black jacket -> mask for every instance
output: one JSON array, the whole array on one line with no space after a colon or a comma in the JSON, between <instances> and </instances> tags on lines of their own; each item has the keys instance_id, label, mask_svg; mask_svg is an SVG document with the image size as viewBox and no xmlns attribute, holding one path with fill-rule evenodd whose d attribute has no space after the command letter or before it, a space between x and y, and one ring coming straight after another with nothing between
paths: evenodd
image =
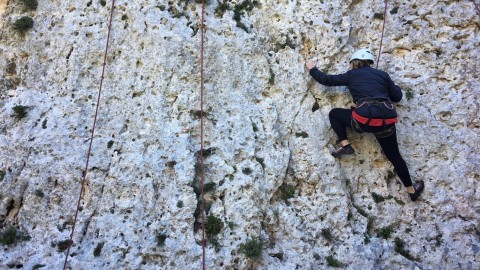
<instances>
[{"instance_id":1,"label":"black jacket","mask_svg":"<svg viewBox=\"0 0 480 270\"><path fill-rule=\"evenodd\" d=\"M373 68L369 66L364 66L364 67L353 69L345 73L336 75L328 75L322 72L315 67L310 70L310 74L318 83L328 86L347 86L355 102L363 98L388 98L395 103L402 99L402 93L400 87L395 84L387 73Z\"/></svg>"}]
</instances>

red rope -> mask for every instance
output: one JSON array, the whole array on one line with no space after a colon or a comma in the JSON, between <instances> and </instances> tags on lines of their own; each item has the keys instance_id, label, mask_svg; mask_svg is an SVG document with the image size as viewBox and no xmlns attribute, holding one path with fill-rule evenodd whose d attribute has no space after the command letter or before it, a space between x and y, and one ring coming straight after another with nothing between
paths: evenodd
<instances>
[{"instance_id":1,"label":"red rope","mask_svg":"<svg viewBox=\"0 0 480 270\"><path fill-rule=\"evenodd\" d=\"M385 0L384 3L385 3L384 12L383 21L382 32L380 44L379 49L377 60L376 68L378 68L380 57L381 52L383 43L383 39L384 35L385 25L387 13L387 0Z\"/></svg>"},{"instance_id":2,"label":"red rope","mask_svg":"<svg viewBox=\"0 0 480 270\"><path fill-rule=\"evenodd\" d=\"M200 63L201 82L200 91L200 107L201 105L200 114L200 130L201 128L200 136L201 140L200 159L200 184L201 196L202 204L201 202L202 210L202 269L205 270L205 215L204 210L205 206L204 193L204 155L203 157L204 145L204 98L204 38L205 26L204 22L205 10L205 0L202 0L201 33L201 50Z\"/></svg>"},{"instance_id":3,"label":"red rope","mask_svg":"<svg viewBox=\"0 0 480 270\"><path fill-rule=\"evenodd\" d=\"M474 0L471 2L473 2L480 16L480 8L478 3Z\"/></svg>"},{"instance_id":4,"label":"red rope","mask_svg":"<svg viewBox=\"0 0 480 270\"><path fill-rule=\"evenodd\" d=\"M82 179L80 192L77 203L72 229L70 236L67 252L65 258L63 269L65 270L66 267L71 246L73 242L73 237L76 225L79 210L82 196L84 191L84 187L86 182L86 177L89 165L90 155L91 155L92 147L99 108L100 100L102 89L103 81L105 72L106 62L108 51L109 46L111 29L113 13L115 2L115 0L112 0L111 10L108 29L107 40L104 56L104 60L103 64L97 101L95 113L88 151L87 156L85 167L83 173L83 179Z\"/></svg>"}]
</instances>

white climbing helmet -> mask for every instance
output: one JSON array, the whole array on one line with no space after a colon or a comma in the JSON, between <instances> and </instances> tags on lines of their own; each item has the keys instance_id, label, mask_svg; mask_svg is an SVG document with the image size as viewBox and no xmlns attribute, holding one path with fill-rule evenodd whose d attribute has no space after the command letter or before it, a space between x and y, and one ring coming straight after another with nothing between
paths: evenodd
<instances>
[{"instance_id":1,"label":"white climbing helmet","mask_svg":"<svg viewBox=\"0 0 480 270\"><path fill-rule=\"evenodd\" d=\"M373 62L375 62L375 57L373 53L368 49L366 48L362 48L353 53L350 60L351 61L355 59L364 60L370 60Z\"/></svg>"}]
</instances>

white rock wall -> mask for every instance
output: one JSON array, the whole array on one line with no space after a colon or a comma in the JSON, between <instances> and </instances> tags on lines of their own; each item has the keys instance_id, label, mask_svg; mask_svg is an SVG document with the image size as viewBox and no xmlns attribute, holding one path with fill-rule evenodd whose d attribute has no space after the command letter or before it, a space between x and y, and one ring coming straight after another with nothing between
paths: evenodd
<instances>
[{"instance_id":1,"label":"white rock wall","mask_svg":"<svg viewBox=\"0 0 480 270\"><path fill-rule=\"evenodd\" d=\"M375 13L383 14L384 2L368 0L338 1L283 1L262 0L241 15L240 28L234 19L235 9L226 10L222 17L214 11L220 4L213 0L206 6L205 79L205 146L210 154L205 157L205 182L217 185L205 195L208 212L225 222L221 232L207 243L206 264L208 269L329 269L328 255L342 263L344 269L480 269L480 211L478 185L480 179L479 110L480 17L471 1L388 1L387 21L379 68L388 72L411 98L405 98L397 105L401 119L397 129L400 148L414 179L426 181L426 189L419 202L412 203L372 135L350 134L357 155L336 161L330 154L336 139L327 119L331 108L351 106L351 99L344 87L324 87L313 82L304 66L306 58L318 57L320 66L332 73L346 72L350 54L357 48L368 46L378 53L383 20ZM197 220L198 154L200 147L200 27L201 5L192 1L116 0L109 52L90 164L68 264L71 269L201 269L202 258L201 233ZM62 269L66 251L59 251L62 242L69 239L87 153L101 75L111 1L40 1L37 11L25 11L19 0L0 0L0 84L0 173L0 233L11 227L31 237L0 247L0 269ZM251 260L239 251L241 245L255 237L264 243L261 259ZM34 28L20 35L10 25L24 14L34 18ZM29 106L26 118L16 119L13 115L14 105ZM283 200L281 190L284 185L294 186L294 198ZM406 255L395 251L395 237L402 239ZM385 240L378 233L389 225L394 230ZM157 235L167 236L163 245L158 245ZM229 6L238 8L242 1L228 1ZM374 202L374 194L384 197L386 201Z\"/></svg>"}]
</instances>

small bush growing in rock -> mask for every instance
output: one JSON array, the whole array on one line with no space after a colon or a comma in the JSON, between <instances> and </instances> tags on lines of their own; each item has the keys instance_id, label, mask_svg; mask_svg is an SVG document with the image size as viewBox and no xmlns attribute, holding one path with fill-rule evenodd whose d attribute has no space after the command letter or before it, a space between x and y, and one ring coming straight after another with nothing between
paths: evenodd
<instances>
[{"instance_id":1,"label":"small bush growing in rock","mask_svg":"<svg viewBox=\"0 0 480 270\"><path fill-rule=\"evenodd\" d=\"M381 195L374 192L371 193L373 199L375 203L379 203L385 201L385 197L381 196Z\"/></svg>"},{"instance_id":2,"label":"small bush growing in rock","mask_svg":"<svg viewBox=\"0 0 480 270\"><path fill-rule=\"evenodd\" d=\"M285 183L280 186L281 198L285 200L286 201L289 199L294 197L295 193L295 188L293 185L285 184Z\"/></svg>"},{"instance_id":3,"label":"small bush growing in rock","mask_svg":"<svg viewBox=\"0 0 480 270\"><path fill-rule=\"evenodd\" d=\"M167 235L163 233L158 233L156 236L157 246L160 246L161 247L165 245L165 240L167 239Z\"/></svg>"},{"instance_id":4,"label":"small bush growing in rock","mask_svg":"<svg viewBox=\"0 0 480 270\"><path fill-rule=\"evenodd\" d=\"M94 257L99 257L104 246L104 242L100 242L100 244L99 242L93 252Z\"/></svg>"},{"instance_id":5,"label":"small bush growing in rock","mask_svg":"<svg viewBox=\"0 0 480 270\"><path fill-rule=\"evenodd\" d=\"M100 0L100 5L105 6L106 5L106 1L104 0Z\"/></svg>"},{"instance_id":6,"label":"small bush growing in rock","mask_svg":"<svg viewBox=\"0 0 480 270\"><path fill-rule=\"evenodd\" d=\"M389 239L392 234L394 230L393 226L391 225L380 229L378 233L378 236L384 239Z\"/></svg>"},{"instance_id":7,"label":"small bush growing in rock","mask_svg":"<svg viewBox=\"0 0 480 270\"><path fill-rule=\"evenodd\" d=\"M330 255L325 258L328 266L333 267L344 267L345 265L339 261L334 257L331 255Z\"/></svg>"},{"instance_id":8,"label":"small bush growing in rock","mask_svg":"<svg viewBox=\"0 0 480 270\"><path fill-rule=\"evenodd\" d=\"M374 13L374 19L376 19L383 20L384 18L384 14L382 13Z\"/></svg>"},{"instance_id":9,"label":"small bush growing in rock","mask_svg":"<svg viewBox=\"0 0 480 270\"><path fill-rule=\"evenodd\" d=\"M38 1L36 0L21 0L21 1L25 7L26 9L31 10L36 10L38 6Z\"/></svg>"},{"instance_id":10,"label":"small bush growing in rock","mask_svg":"<svg viewBox=\"0 0 480 270\"><path fill-rule=\"evenodd\" d=\"M31 238L27 233L18 231L15 227L10 226L1 231L0 232L0 244L3 244L8 245L16 243L18 241L26 241L31 239Z\"/></svg>"},{"instance_id":11,"label":"small bush growing in rock","mask_svg":"<svg viewBox=\"0 0 480 270\"><path fill-rule=\"evenodd\" d=\"M246 257L250 259L257 259L261 258L263 250L263 242L258 239L253 239L249 240L242 244L240 246L239 252L245 254Z\"/></svg>"},{"instance_id":12,"label":"small bush growing in rock","mask_svg":"<svg viewBox=\"0 0 480 270\"><path fill-rule=\"evenodd\" d=\"M414 260L414 259L409 253L406 249L405 251L404 242L398 237L397 236L394 240L394 244L395 246L394 250L406 258L410 260Z\"/></svg>"},{"instance_id":13,"label":"small bush growing in rock","mask_svg":"<svg viewBox=\"0 0 480 270\"><path fill-rule=\"evenodd\" d=\"M205 193L213 191L216 189L216 183L211 182L209 183L205 183L203 188L203 192Z\"/></svg>"},{"instance_id":14,"label":"small bush growing in rock","mask_svg":"<svg viewBox=\"0 0 480 270\"><path fill-rule=\"evenodd\" d=\"M27 106L17 105L12 108L14 114L13 116L17 119L21 119L25 117L26 117L28 108Z\"/></svg>"},{"instance_id":15,"label":"small bush growing in rock","mask_svg":"<svg viewBox=\"0 0 480 270\"><path fill-rule=\"evenodd\" d=\"M183 201L179 200L177 203L177 207L180 208L182 208L184 205Z\"/></svg>"},{"instance_id":16,"label":"small bush growing in rock","mask_svg":"<svg viewBox=\"0 0 480 270\"><path fill-rule=\"evenodd\" d=\"M205 231L206 233L209 237L217 235L223 229L224 225L223 221L219 218L216 217L212 215L208 216L206 221L205 224Z\"/></svg>"},{"instance_id":17,"label":"small bush growing in rock","mask_svg":"<svg viewBox=\"0 0 480 270\"><path fill-rule=\"evenodd\" d=\"M414 95L413 96L413 92L411 88L407 88L406 91L406 95L405 95L407 99L408 100L412 99Z\"/></svg>"},{"instance_id":18,"label":"small bush growing in rock","mask_svg":"<svg viewBox=\"0 0 480 270\"><path fill-rule=\"evenodd\" d=\"M13 227L10 227L0 232L0 244L10 245L11 244L15 243L16 239L17 230Z\"/></svg>"},{"instance_id":19,"label":"small bush growing in rock","mask_svg":"<svg viewBox=\"0 0 480 270\"><path fill-rule=\"evenodd\" d=\"M43 191L39 189L35 190L35 195L40 198L43 198L45 195Z\"/></svg>"},{"instance_id":20,"label":"small bush growing in rock","mask_svg":"<svg viewBox=\"0 0 480 270\"><path fill-rule=\"evenodd\" d=\"M69 246L73 244L73 241L72 241L68 239L67 240L59 241L57 244L57 250L58 252L62 252L69 248Z\"/></svg>"},{"instance_id":21,"label":"small bush growing in rock","mask_svg":"<svg viewBox=\"0 0 480 270\"><path fill-rule=\"evenodd\" d=\"M0 170L0 181L4 181L3 180L6 174L6 172L2 170Z\"/></svg>"},{"instance_id":22,"label":"small bush growing in rock","mask_svg":"<svg viewBox=\"0 0 480 270\"><path fill-rule=\"evenodd\" d=\"M227 0L223 0L222 2L218 1L218 4L215 10L214 14L218 17L222 17L227 10L231 10L232 8Z\"/></svg>"},{"instance_id":23,"label":"small bush growing in rock","mask_svg":"<svg viewBox=\"0 0 480 270\"><path fill-rule=\"evenodd\" d=\"M32 18L27 16L23 16L15 21L13 24L13 29L19 31L19 32L23 32L33 27L33 23L34 23Z\"/></svg>"}]
</instances>

